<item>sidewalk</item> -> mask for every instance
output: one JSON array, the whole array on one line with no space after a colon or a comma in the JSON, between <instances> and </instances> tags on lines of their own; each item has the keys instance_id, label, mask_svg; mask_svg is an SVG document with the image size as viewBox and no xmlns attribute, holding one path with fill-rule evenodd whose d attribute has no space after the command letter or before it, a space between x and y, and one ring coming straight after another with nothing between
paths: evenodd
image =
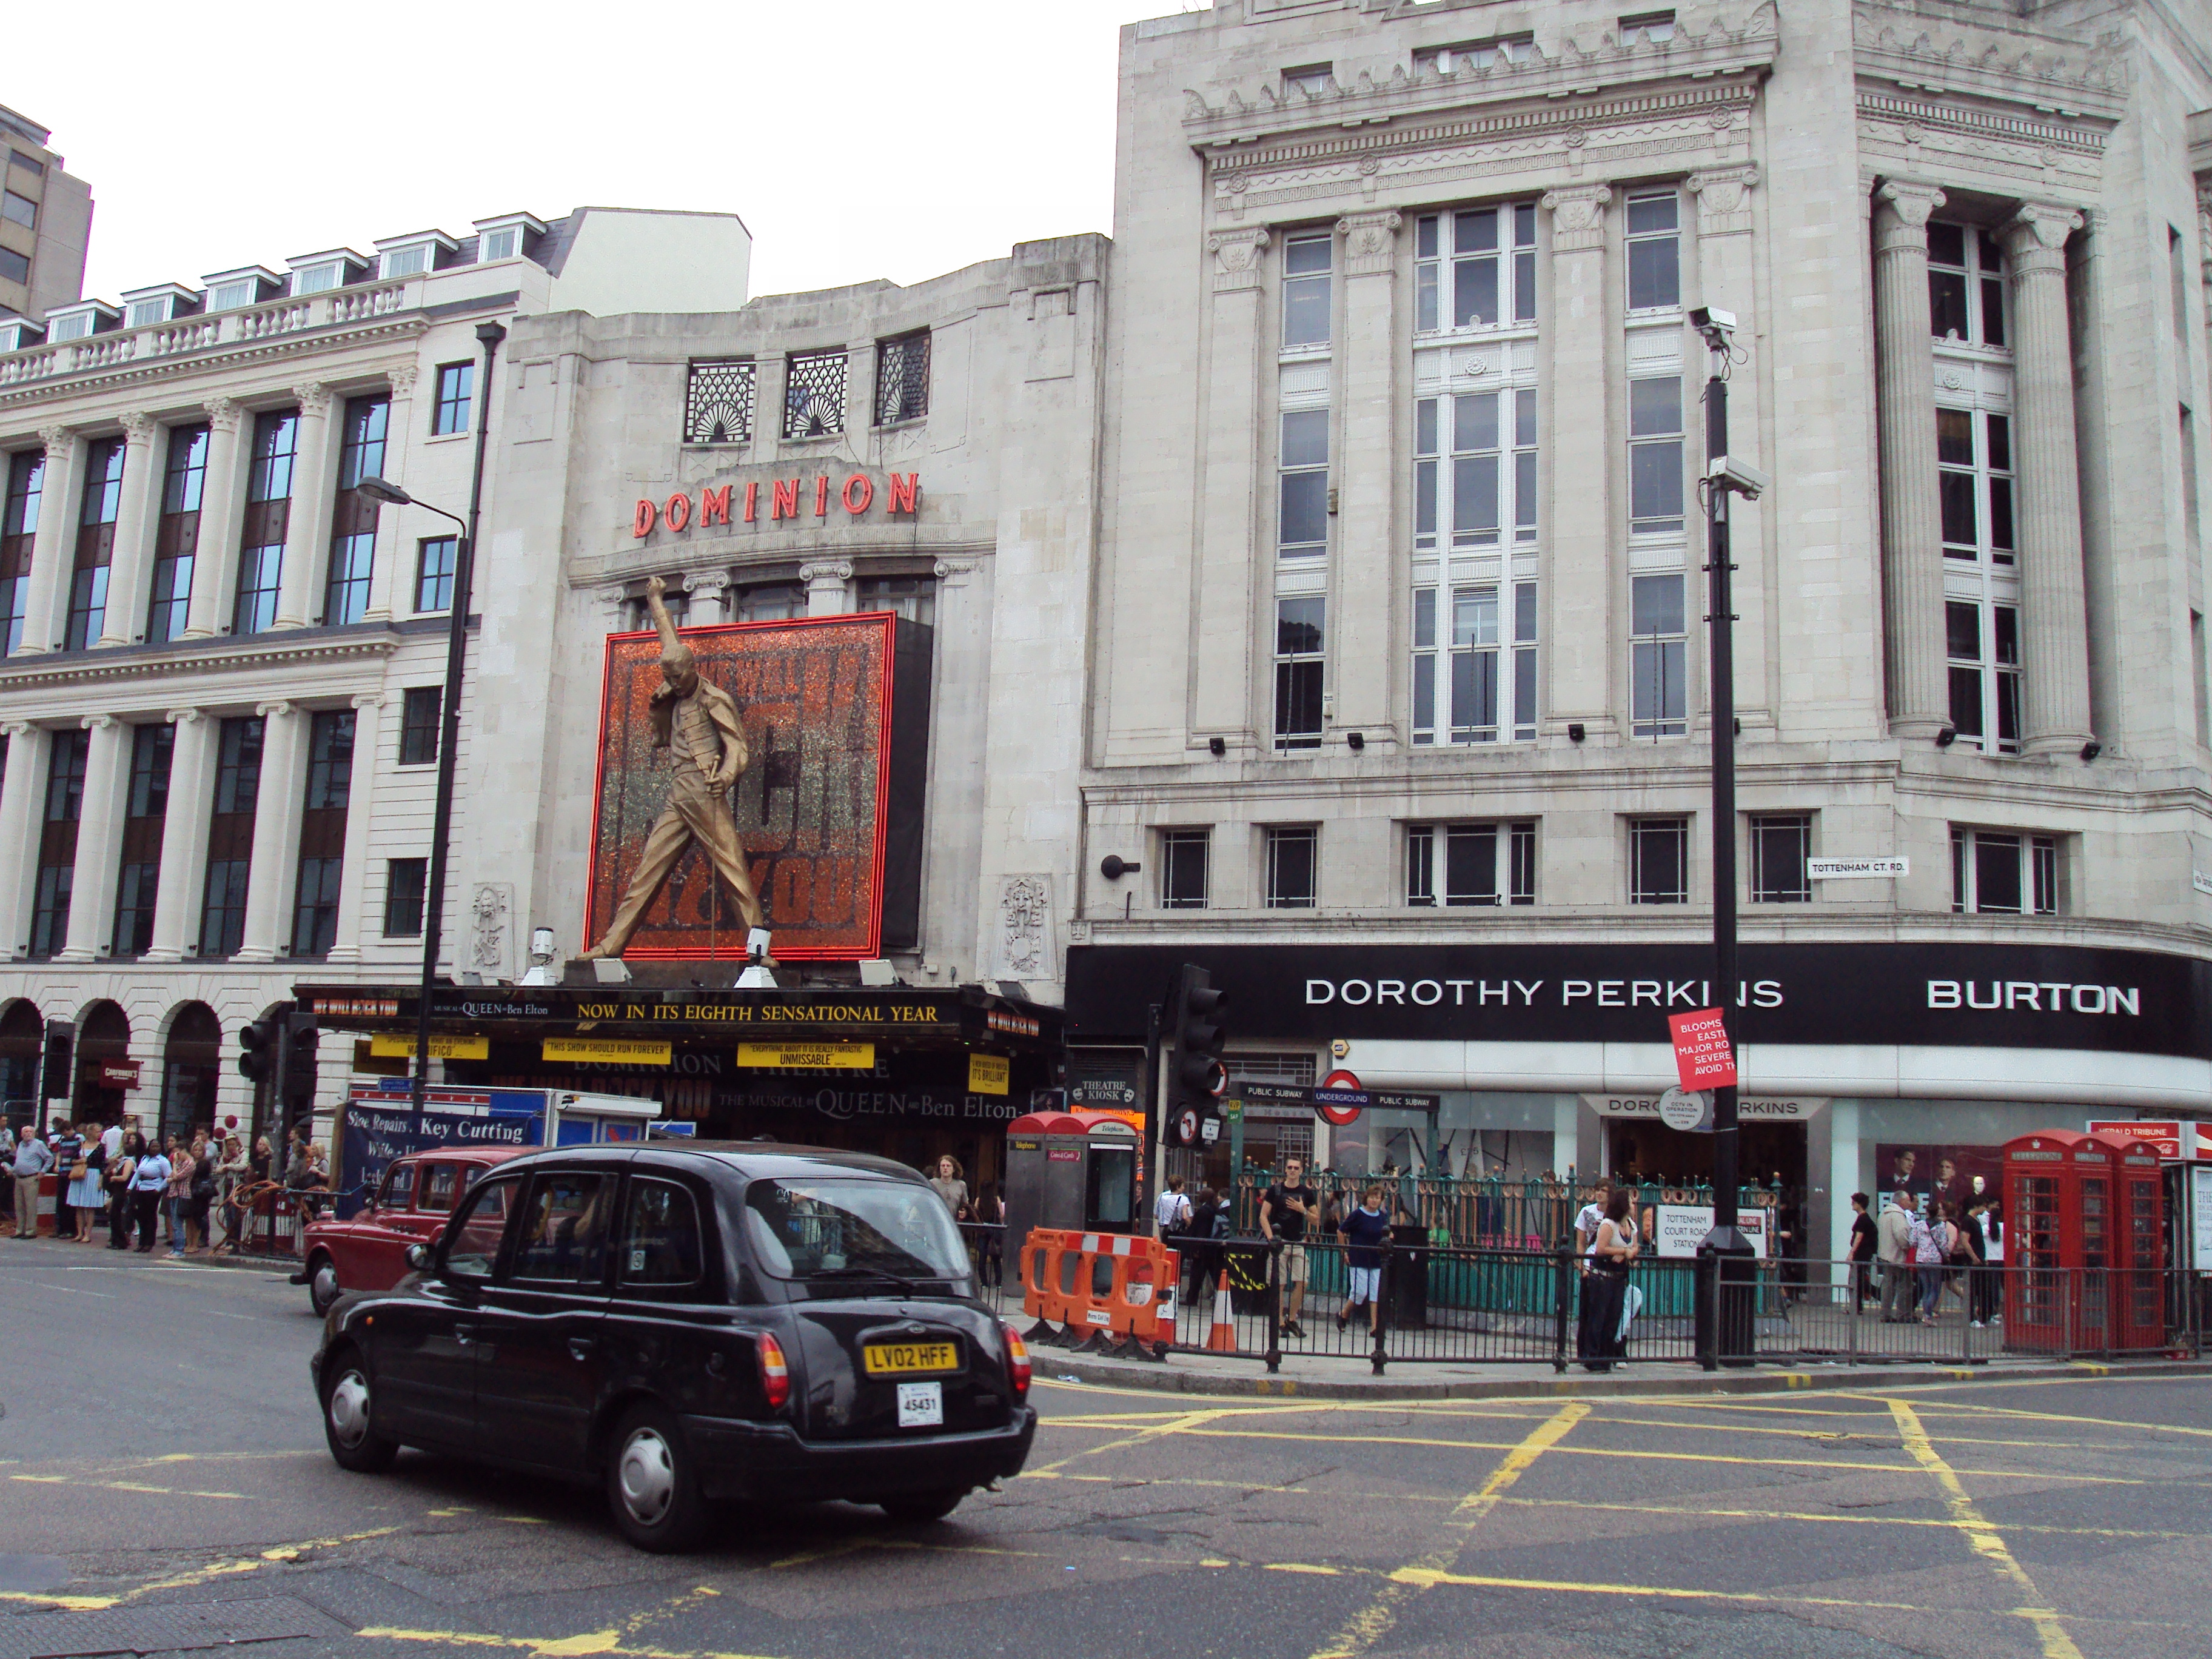
<instances>
[{"instance_id":1,"label":"sidewalk","mask_svg":"<svg viewBox=\"0 0 2212 1659\"><path fill-rule=\"evenodd\" d=\"M91 1244L79 1244L44 1234L37 1240L39 1261L48 1265L58 1257L112 1265L132 1263L237 1268L290 1274L301 1267L297 1256L256 1255L243 1255L198 1254L181 1258L173 1257L165 1243L157 1243L154 1251L143 1256L134 1249L114 1250L107 1248L103 1230ZM0 1264L15 1258L17 1251L0 1251ZM0 1245L17 1243L11 1231L0 1238Z\"/></svg>"}]
</instances>

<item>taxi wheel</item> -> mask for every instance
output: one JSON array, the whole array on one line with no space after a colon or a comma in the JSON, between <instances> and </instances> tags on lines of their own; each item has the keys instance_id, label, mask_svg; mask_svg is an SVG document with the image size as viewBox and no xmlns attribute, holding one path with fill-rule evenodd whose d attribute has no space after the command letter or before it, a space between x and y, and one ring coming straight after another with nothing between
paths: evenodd
<instances>
[{"instance_id":1,"label":"taxi wheel","mask_svg":"<svg viewBox=\"0 0 2212 1659\"><path fill-rule=\"evenodd\" d=\"M698 1536L708 1516L690 1449L672 1414L656 1405L643 1404L632 1407L621 1419L610 1441L606 1492L617 1528L635 1546L658 1553L686 1549Z\"/></svg>"},{"instance_id":2,"label":"taxi wheel","mask_svg":"<svg viewBox=\"0 0 2212 1659\"><path fill-rule=\"evenodd\" d=\"M317 1316L327 1315L342 1292L333 1260L326 1255L318 1255L308 1265L308 1280L312 1305Z\"/></svg>"},{"instance_id":3,"label":"taxi wheel","mask_svg":"<svg viewBox=\"0 0 2212 1659\"><path fill-rule=\"evenodd\" d=\"M348 1347L335 1354L325 1367L322 1401L326 1441L334 1460L343 1468L359 1473L380 1473L391 1467L399 1449L398 1443L377 1432L372 1425L373 1387L368 1367L357 1350Z\"/></svg>"},{"instance_id":4,"label":"taxi wheel","mask_svg":"<svg viewBox=\"0 0 2212 1659\"><path fill-rule=\"evenodd\" d=\"M967 1496L965 1488L947 1492L913 1495L882 1501L881 1506L892 1521L905 1524L921 1524L936 1522L949 1515Z\"/></svg>"}]
</instances>

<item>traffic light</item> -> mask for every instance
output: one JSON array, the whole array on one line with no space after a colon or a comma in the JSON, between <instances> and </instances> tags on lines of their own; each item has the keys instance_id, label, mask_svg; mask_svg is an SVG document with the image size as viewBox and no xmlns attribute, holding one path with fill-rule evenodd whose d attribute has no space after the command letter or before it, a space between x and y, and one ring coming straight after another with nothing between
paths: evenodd
<instances>
[{"instance_id":1,"label":"traffic light","mask_svg":"<svg viewBox=\"0 0 2212 1659\"><path fill-rule=\"evenodd\" d=\"M283 1121L288 1124L312 1115L318 1081L319 1025L314 1014L294 1012L283 1016L286 1036L283 1047L280 1092Z\"/></svg>"},{"instance_id":2,"label":"traffic light","mask_svg":"<svg viewBox=\"0 0 2212 1659\"><path fill-rule=\"evenodd\" d=\"M46 1022L41 1073L41 1094L46 1100L67 1098L72 1096L75 1024L69 1020L50 1019Z\"/></svg>"},{"instance_id":3,"label":"traffic light","mask_svg":"<svg viewBox=\"0 0 2212 1659\"><path fill-rule=\"evenodd\" d=\"M1226 1039L1226 993L1212 987L1208 971L1187 963L1181 969L1174 1005L1173 1049L1170 1069L1169 1109L1170 1138L1177 1145L1192 1147L1201 1143L1205 1121L1215 1115L1228 1080L1221 1054Z\"/></svg>"},{"instance_id":4,"label":"traffic light","mask_svg":"<svg viewBox=\"0 0 2212 1659\"><path fill-rule=\"evenodd\" d=\"M239 1035L240 1051L237 1062L239 1073L258 1087L270 1081L275 1073L277 1021L273 1018L265 1018L241 1026Z\"/></svg>"}]
</instances>

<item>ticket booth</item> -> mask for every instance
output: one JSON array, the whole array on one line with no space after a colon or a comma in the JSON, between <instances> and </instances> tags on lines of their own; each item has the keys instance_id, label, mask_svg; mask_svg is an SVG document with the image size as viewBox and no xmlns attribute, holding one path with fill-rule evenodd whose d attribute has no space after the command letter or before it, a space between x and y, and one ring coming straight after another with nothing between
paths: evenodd
<instances>
[{"instance_id":1,"label":"ticket booth","mask_svg":"<svg viewBox=\"0 0 2212 1659\"><path fill-rule=\"evenodd\" d=\"M2051 1353L2102 1352L2112 1346L2112 1299L2118 1261L2114 1206L2122 1148L2094 1134L2052 1129L2014 1139L2003 1148L2009 1279L2004 1316L2007 1350Z\"/></svg>"},{"instance_id":2,"label":"ticket booth","mask_svg":"<svg viewBox=\"0 0 2212 1659\"><path fill-rule=\"evenodd\" d=\"M1078 1231L1132 1233L1142 1231L1138 1200L1141 1172L1142 1140L1131 1115L1079 1109L1062 1112L1033 1113L1014 1120L1007 1127L1005 1201L1009 1256L1036 1227Z\"/></svg>"}]
</instances>

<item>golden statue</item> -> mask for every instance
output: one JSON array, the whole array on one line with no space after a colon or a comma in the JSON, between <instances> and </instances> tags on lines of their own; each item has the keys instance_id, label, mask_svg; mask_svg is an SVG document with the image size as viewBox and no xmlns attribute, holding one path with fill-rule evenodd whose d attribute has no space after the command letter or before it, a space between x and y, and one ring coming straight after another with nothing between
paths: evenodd
<instances>
[{"instance_id":1,"label":"golden statue","mask_svg":"<svg viewBox=\"0 0 2212 1659\"><path fill-rule=\"evenodd\" d=\"M666 806L647 834L635 872L610 926L597 945L585 953L586 959L619 957L678 860L694 839L707 850L714 872L733 889L749 930L747 959L757 964L767 962L770 937L726 795L750 763L737 705L731 694L700 678L692 649L681 641L663 601L665 583L657 575L647 580L647 600L663 645L659 660L664 682L651 696L655 747L672 750L674 769Z\"/></svg>"}]
</instances>

